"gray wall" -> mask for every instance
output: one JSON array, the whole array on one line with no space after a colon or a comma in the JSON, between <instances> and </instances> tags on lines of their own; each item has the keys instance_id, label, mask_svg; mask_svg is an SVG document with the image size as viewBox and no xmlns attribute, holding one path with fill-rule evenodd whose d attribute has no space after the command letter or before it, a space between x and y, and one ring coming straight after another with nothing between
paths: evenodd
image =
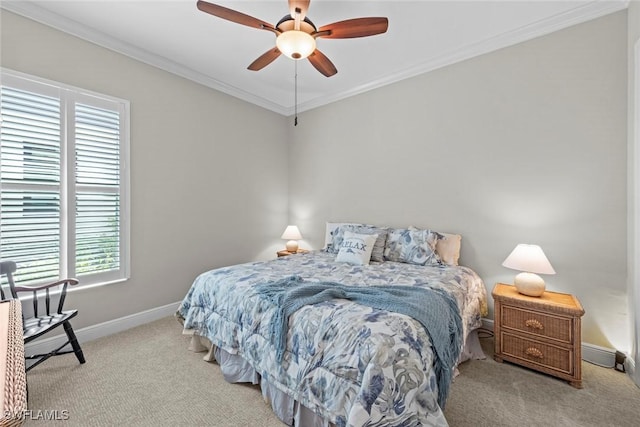
<instances>
[{"instance_id":1,"label":"gray wall","mask_svg":"<svg viewBox=\"0 0 640 427\"><path fill-rule=\"evenodd\" d=\"M587 312L583 319L583 342L630 351L626 269L627 193L627 15L624 11L450 66L301 114L298 127L290 130L291 174L297 178L290 181L291 222L298 224L310 247L322 247L325 221L357 221L390 226L417 226L463 234L462 263L475 269L484 280L489 293L497 281L511 282L516 272L500 266L517 243L535 243L541 245L558 274L545 277L548 289L577 295Z\"/></svg>"},{"instance_id":2,"label":"gray wall","mask_svg":"<svg viewBox=\"0 0 640 427\"><path fill-rule=\"evenodd\" d=\"M321 247L325 221L360 221L393 226L414 225L463 234L462 263L478 271L490 291L496 281L510 282L516 273L499 265L518 242L540 243L559 274L546 277L548 290L575 293L584 304L583 340L590 343L630 351L627 270L627 13L621 12L301 114L299 127L292 128L290 120L10 13L3 10L1 66L130 100L132 115L131 143L132 167L132 279L124 283L71 293L69 304L79 308L78 328L181 300L196 274L207 269L254 259L272 258L287 220L299 225L306 240L302 247ZM296 180L287 180L286 165Z\"/></svg>"},{"instance_id":3,"label":"gray wall","mask_svg":"<svg viewBox=\"0 0 640 427\"><path fill-rule=\"evenodd\" d=\"M76 328L99 323L181 300L197 274L210 268L264 258L273 258L281 242L277 239L287 224L286 164L287 160L286 130L288 122L284 117L197 84L3 10L1 18L1 66L18 71L129 100L131 105L131 279L123 283L76 291L69 295L68 305L79 309L78 320L73 323Z\"/></svg>"},{"instance_id":4,"label":"gray wall","mask_svg":"<svg viewBox=\"0 0 640 427\"><path fill-rule=\"evenodd\" d=\"M628 270L629 274L628 285L630 310L634 314L631 320L633 343L631 355L635 363L635 382L640 386L640 316L637 310L640 306L640 272L638 268L638 254L640 250L640 232L638 220L640 216L640 193L638 188L640 167L640 137L637 127L640 123L638 112L640 97L637 85L640 80L637 63L640 63L640 4L636 2L630 2L628 10L628 136L628 237Z\"/></svg>"}]
</instances>

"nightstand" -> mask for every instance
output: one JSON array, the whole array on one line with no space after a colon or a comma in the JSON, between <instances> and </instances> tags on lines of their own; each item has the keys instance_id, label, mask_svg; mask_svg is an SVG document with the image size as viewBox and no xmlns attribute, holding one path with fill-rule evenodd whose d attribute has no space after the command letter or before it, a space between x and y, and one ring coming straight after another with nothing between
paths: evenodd
<instances>
[{"instance_id":1,"label":"nightstand","mask_svg":"<svg viewBox=\"0 0 640 427\"><path fill-rule=\"evenodd\" d=\"M294 254L305 254L309 252L309 250L302 249L298 249L297 252L292 252L285 250L277 251L277 255L278 257L282 257Z\"/></svg>"},{"instance_id":2,"label":"nightstand","mask_svg":"<svg viewBox=\"0 0 640 427\"><path fill-rule=\"evenodd\" d=\"M507 361L564 379L575 388L582 388L581 367L581 317L585 311L574 295L545 291L541 297L531 297L519 293L514 286L497 283L492 292L494 300L494 328L495 350L494 359L498 362Z\"/></svg>"}]
</instances>

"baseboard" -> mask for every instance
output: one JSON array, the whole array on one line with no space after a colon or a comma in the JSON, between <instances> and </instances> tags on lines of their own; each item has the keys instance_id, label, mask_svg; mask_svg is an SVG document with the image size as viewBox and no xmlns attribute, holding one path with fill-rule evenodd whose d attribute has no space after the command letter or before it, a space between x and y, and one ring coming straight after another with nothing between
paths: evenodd
<instances>
[{"instance_id":1,"label":"baseboard","mask_svg":"<svg viewBox=\"0 0 640 427\"><path fill-rule=\"evenodd\" d=\"M615 354L616 350L586 343L582 343L581 347L582 351L582 359L590 363L609 368L613 368L615 364ZM482 318L482 327L492 331L494 330L494 321L491 319L486 319ZM630 368L626 370L631 372L631 358L628 356L626 360Z\"/></svg>"},{"instance_id":2,"label":"baseboard","mask_svg":"<svg viewBox=\"0 0 640 427\"><path fill-rule=\"evenodd\" d=\"M177 302L119 318L80 329L74 330L77 338L82 343L113 334L147 323L169 316L175 313L179 306L180 302ZM51 351L51 349L61 345L66 341L66 335L63 334L38 340L25 345L25 354L39 354Z\"/></svg>"},{"instance_id":3,"label":"baseboard","mask_svg":"<svg viewBox=\"0 0 640 427\"><path fill-rule=\"evenodd\" d=\"M616 350L614 349L598 346L597 345L582 343L582 358L586 361L602 367L611 368L615 367L615 356Z\"/></svg>"},{"instance_id":4,"label":"baseboard","mask_svg":"<svg viewBox=\"0 0 640 427\"><path fill-rule=\"evenodd\" d=\"M625 368L629 374L636 384L640 387L640 376L636 370L635 361L632 357L627 357L625 361Z\"/></svg>"}]
</instances>

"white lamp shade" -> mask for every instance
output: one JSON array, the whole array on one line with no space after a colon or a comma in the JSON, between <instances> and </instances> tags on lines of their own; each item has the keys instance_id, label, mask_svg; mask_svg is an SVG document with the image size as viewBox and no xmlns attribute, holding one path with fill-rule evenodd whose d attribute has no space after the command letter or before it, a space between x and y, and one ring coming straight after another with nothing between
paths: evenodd
<instances>
[{"instance_id":1,"label":"white lamp shade","mask_svg":"<svg viewBox=\"0 0 640 427\"><path fill-rule=\"evenodd\" d=\"M297 226L293 225L288 225L281 237L281 239L288 240L298 240L302 239L302 236Z\"/></svg>"},{"instance_id":2,"label":"white lamp shade","mask_svg":"<svg viewBox=\"0 0 640 427\"><path fill-rule=\"evenodd\" d=\"M316 48L316 42L314 37L304 31L294 30L290 30L282 33L276 38L276 46L284 55L292 59L302 59L306 58L313 53Z\"/></svg>"},{"instance_id":3,"label":"white lamp shade","mask_svg":"<svg viewBox=\"0 0 640 427\"><path fill-rule=\"evenodd\" d=\"M543 251L540 246L528 244L518 244L508 257L505 260L502 265L505 267L525 272L543 274L555 274L555 271Z\"/></svg>"},{"instance_id":4,"label":"white lamp shade","mask_svg":"<svg viewBox=\"0 0 640 427\"><path fill-rule=\"evenodd\" d=\"M296 253L298 249L298 244L297 240L303 239L298 227L294 225L288 225L281 237L282 239L287 240L286 248L288 252Z\"/></svg>"}]
</instances>

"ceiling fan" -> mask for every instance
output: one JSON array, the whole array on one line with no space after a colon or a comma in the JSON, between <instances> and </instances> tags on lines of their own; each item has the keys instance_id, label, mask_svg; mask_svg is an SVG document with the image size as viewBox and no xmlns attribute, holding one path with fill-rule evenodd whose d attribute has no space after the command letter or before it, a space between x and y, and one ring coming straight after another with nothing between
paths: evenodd
<instances>
[{"instance_id":1,"label":"ceiling fan","mask_svg":"<svg viewBox=\"0 0 640 427\"><path fill-rule=\"evenodd\" d=\"M337 73L336 67L321 51L316 48L316 38L339 39L365 37L385 33L388 27L388 19L384 17L371 17L350 19L333 23L317 28L307 16L310 0L302 1L288 0L290 14L286 15L274 26L266 22L234 10L204 1L198 0L197 8L202 11L226 20L251 27L272 32L276 35L276 46L263 54L248 66L249 70L258 71L272 62L282 54L292 59L297 60L308 58L311 63L319 72L328 77Z\"/></svg>"}]
</instances>

